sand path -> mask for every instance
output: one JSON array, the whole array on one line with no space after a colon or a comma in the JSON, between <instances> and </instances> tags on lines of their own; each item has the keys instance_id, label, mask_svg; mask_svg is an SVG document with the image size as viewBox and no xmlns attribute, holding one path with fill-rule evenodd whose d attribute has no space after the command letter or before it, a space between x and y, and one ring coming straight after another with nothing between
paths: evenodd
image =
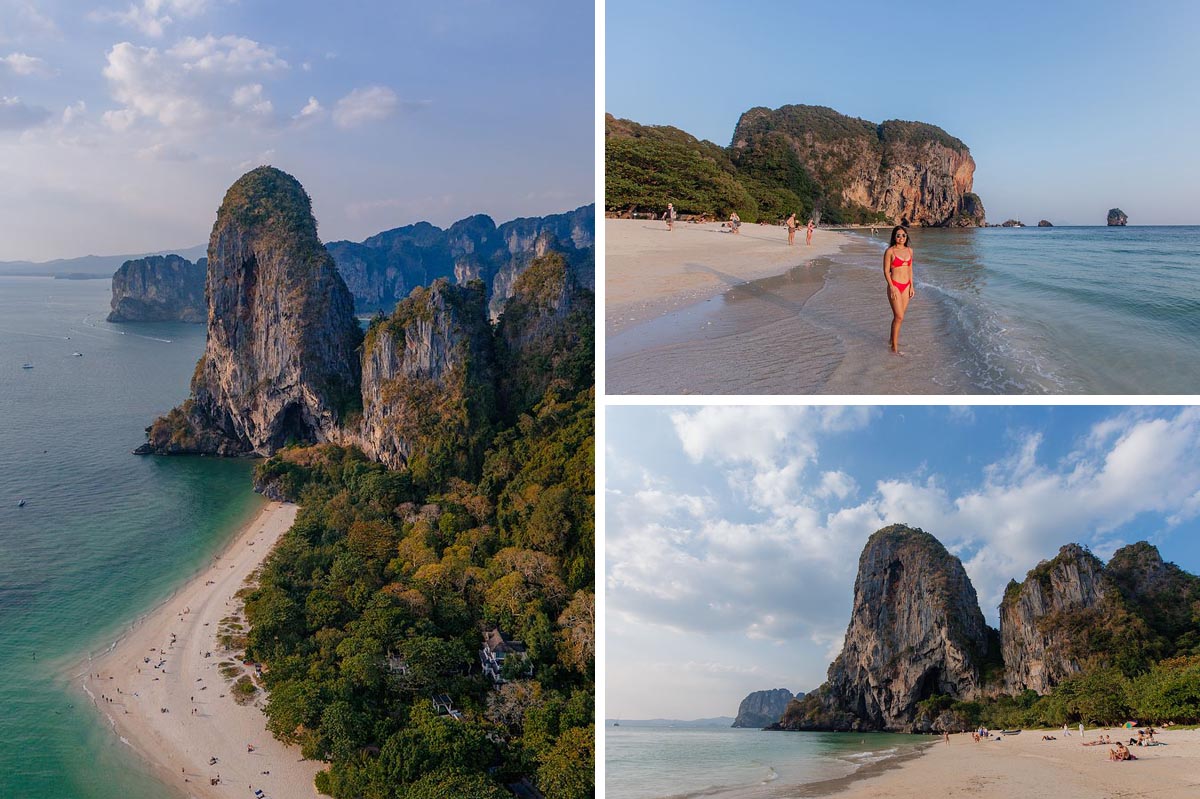
<instances>
[{"instance_id":1,"label":"sand path","mask_svg":"<svg viewBox=\"0 0 1200 799\"><path fill-rule=\"evenodd\" d=\"M232 544L166 602L141 620L110 649L80 667L82 687L121 739L150 762L166 783L178 786L183 797L253 797L257 788L273 799L317 796L312 779L324 764L302 759L297 747L286 747L266 732L261 690L252 704L240 705L234 701L229 680L220 674L219 663L241 662L219 647L217 636L222 620L235 614L241 606L235 595L291 525L298 510L296 505L272 502L240 532ZM210 784L219 774L220 784Z\"/></svg>"}]
</instances>

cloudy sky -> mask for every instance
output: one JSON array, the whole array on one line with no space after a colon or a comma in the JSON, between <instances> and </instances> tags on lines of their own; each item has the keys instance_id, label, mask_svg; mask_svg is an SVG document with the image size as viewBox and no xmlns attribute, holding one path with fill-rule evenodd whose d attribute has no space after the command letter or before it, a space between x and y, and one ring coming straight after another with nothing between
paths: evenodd
<instances>
[{"instance_id":1,"label":"cloudy sky","mask_svg":"<svg viewBox=\"0 0 1200 799\"><path fill-rule=\"evenodd\" d=\"M726 146L741 113L754 106L821 105L878 123L892 118L937 124L969 145L977 165L974 184L993 223L1014 217L1033 223L1104 225L1108 208L1120 206L1135 224L1200 224L1200 161L1194 150L1200 119L1193 78L1200 70L1200 4L1187 0L1130 3L1123 0L1011 0L1002 4L941 0L898 4L889 0L793 4L761 14L698 13L691 0L608 0L606 7L606 111L647 124L669 124Z\"/></svg>"},{"instance_id":2,"label":"cloudy sky","mask_svg":"<svg viewBox=\"0 0 1200 799\"><path fill-rule=\"evenodd\" d=\"M958 407L823 408L819 407L622 407L607 409L606 496L606 716L628 718L695 718L735 714L740 700L752 691L779 687L808 692L821 683L849 622L858 557L869 534L890 523L904 523L932 533L963 561L989 623L996 626L1003 587L1069 542L1081 542L1103 559L1124 544L1147 539L1181 567L1200 574L1200 408Z\"/></svg>"},{"instance_id":3,"label":"cloudy sky","mask_svg":"<svg viewBox=\"0 0 1200 799\"><path fill-rule=\"evenodd\" d=\"M267 162L295 174L310 192L323 239L356 238L423 219L444 225L476 212L490 213L498 223L519 216L561 212L592 201L594 192L594 12L590 4L544 1L456 0L428 3L371 0L346 4L299 0L0 0L0 261L127 253L192 246L206 241L219 202L227 186L247 169Z\"/></svg>"}]
</instances>

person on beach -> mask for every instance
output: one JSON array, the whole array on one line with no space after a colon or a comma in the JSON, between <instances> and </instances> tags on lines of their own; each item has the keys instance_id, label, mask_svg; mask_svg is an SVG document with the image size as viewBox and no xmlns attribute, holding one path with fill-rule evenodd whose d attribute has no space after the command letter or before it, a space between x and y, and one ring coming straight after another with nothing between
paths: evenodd
<instances>
[{"instance_id":1,"label":"person on beach","mask_svg":"<svg viewBox=\"0 0 1200 799\"><path fill-rule=\"evenodd\" d=\"M730 214L729 225L730 229L733 234L738 234L741 223L740 217L735 210Z\"/></svg>"},{"instance_id":2,"label":"person on beach","mask_svg":"<svg viewBox=\"0 0 1200 799\"><path fill-rule=\"evenodd\" d=\"M903 355L899 348L899 334L904 315L910 301L915 295L913 276L913 251L909 246L907 229L899 225L893 228L890 245L884 253L884 270L888 299L893 311L893 319L891 325L890 346L891 352L897 355Z\"/></svg>"},{"instance_id":3,"label":"person on beach","mask_svg":"<svg viewBox=\"0 0 1200 799\"><path fill-rule=\"evenodd\" d=\"M790 246L794 244L797 225L795 212L787 217L786 222L788 233L788 245Z\"/></svg>"},{"instance_id":4,"label":"person on beach","mask_svg":"<svg viewBox=\"0 0 1200 799\"><path fill-rule=\"evenodd\" d=\"M667 209L662 216L666 223L668 231L672 231L674 223L676 219L676 212L672 203L668 203Z\"/></svg>"},{"instance_id":5,"label":"person on beach","mask_svg":"<svg viewBox=\"0 0 1200 799\"><path fill-rule=\"evenodd\" d=\"M806 245L811 245L815 225L813 220L814 219L810 218L807 224Z\"/></svg>"}]
</instances>

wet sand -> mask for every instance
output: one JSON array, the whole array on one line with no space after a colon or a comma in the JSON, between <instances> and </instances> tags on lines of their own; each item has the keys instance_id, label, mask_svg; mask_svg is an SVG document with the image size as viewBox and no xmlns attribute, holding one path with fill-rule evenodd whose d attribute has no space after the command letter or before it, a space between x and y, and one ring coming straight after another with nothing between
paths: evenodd
<instances>
[{"instance_id":1,"label":"wet sand","mask_svg":"<svg viewBox=\"0 0 1200 799\"><path fill-rule=\"evenodd\" d=\"M302 759L298 748L285 746L266 732L261 689L250 704L235 703L231 686L235 678L221 675L221 664L242 674L254 674L234 656L241 649L225 650L217 640L219 629L231 630L230 623L244 625L240 600L235 596L296 518L296 505L272 502L240 532L231 545L165 603L146 615L109 649L78 668L81 687L120 739L152 764L165 783L178 786L181 796L198 797L252 796L257 788L273 799L317 796L312 780L324 764ZM221 784L209 785L219 775Z\"/></svg>"},{"instance_id":2,"label":"wet sand","mask_svg":"<svg viewBox=\"0 0 1200 799\"><path fill-rule=\"evenodd\" d=\"M796 243L788 247L786 227L743 224L737 236L725 231L719 223L705 224L676 223L672 232L660 220L605 220L605 305L606 330L609 336L712 297L738 284L784 273L791 268L837 252L849 239L848 234L820 229L814 232L813 245L805 245L805 231L797 230Z\"/></svg>"},{"instance_id":3,"label":"wet sand","mask_svg":"<svg viewBox=\"0 0 1200 799\"><path fill-rule=\"evenodd\" d=\"M881 249L871 242L843 235L836 254L790 270L786 274L750 281L703 301L610 334L606 344L606 390L615 394L930 394L966 393L976 390L965 366L966 357L952 346L951 322L944 307L923 297L919 284L901 333L902 358L887 349L891 314L886 297L881 269L875 266Z\"/></svg>"}]
</instances>

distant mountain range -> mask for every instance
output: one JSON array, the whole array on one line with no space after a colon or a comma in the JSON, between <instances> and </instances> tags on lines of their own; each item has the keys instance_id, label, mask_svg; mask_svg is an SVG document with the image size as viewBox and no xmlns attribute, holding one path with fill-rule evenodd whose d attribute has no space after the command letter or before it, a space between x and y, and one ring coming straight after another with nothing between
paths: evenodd
<instances>
[{"instance_id":1,"label":"distant mountain range","mask_svg":"<svg viewBox=\"0 0 1200 799\"><path fill-rule=\"evenodd\" d=\"M717 717L688 720L666 719L646 719L642 720L628 719L606 719L605 726L611 727L618 722L620 726L637 727L662 727L667 726L691 728L704 727L720 727L727 728L732 725L735 717Z\"/></svg>"},{"instance_id":2,"label":"distant mountain range","mask_svg":"<svg viewBox=\"0 0 1200 799\"><path fill-rule=\"evenodd\" d=\"M59 259L43 262L21 261L0 261L0 275L11 276L45 276L80 279L84 278L101 279L110 279L115 271L121 267L125 262L153 256L178 255L190 261L195 261L206 256L207 244L199 244L192 247L135 254L103 256L91 255L67 259Z\"/></svg>"}]
</instances>

